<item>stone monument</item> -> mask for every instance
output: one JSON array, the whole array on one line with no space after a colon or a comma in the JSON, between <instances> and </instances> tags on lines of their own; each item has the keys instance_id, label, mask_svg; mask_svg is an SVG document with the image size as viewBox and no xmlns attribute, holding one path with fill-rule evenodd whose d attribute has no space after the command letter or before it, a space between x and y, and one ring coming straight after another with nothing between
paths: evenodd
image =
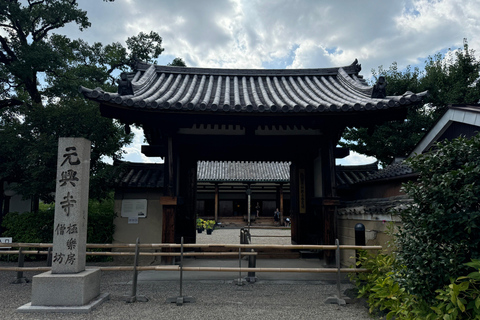
<instances>
[{"instance_id":1,"label":"stone monument","mask_svg":"<svg viewBox=\"0 0 480 320\"><path fill-rule=\"evenodd\" d=\"M86 268L86 245L88 213L88 204L90 161L90 141L83 138L60 138L58 148L54 228L52 270L33 277L32 288L32 302L17 309L18 311L29 312L47 311L58 312L88 312L96 305L108 298L108 294L100 295L100 270L96 268Z\"/></svg>"}]
</instances>

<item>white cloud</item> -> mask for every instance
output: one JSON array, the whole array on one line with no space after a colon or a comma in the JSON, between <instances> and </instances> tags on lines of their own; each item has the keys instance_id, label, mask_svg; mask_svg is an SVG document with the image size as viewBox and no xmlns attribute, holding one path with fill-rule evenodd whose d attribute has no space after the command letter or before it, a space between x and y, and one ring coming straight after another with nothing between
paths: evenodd
<instances>
[{"instance_id":1,"label":"white cloud","mask_svg":"<svg viewBox=\"0 0 480 320\"><path fill-rule=\"evenodd\" d=\"M342 159L337 159L336 162L337 165L356 165L371 164L377 161L377 159L376 158L367 156L351 151L349 156L346 157Z\"/></svg>"},{"instance_id":2,"label":"white cloud","mask_svg":"<svg viewBox=\"0 0 480 320\"><path fill-rule=\"evenodd\" d=\"M110 3L101 1L81 1L79 5L87 11L93 26L81 34L73 24L64 29L73 38L80 37L91 43L95 41L106 44L116 41L124 42L127 37L143 32L157 31L162 37L165 51L158 63L166 64L176 57L182 57L190 67L261 68L265 66L296 68L313 68L348 65L357 58L363 69L362 73L368 80L372 68L382 65L386 68L396 61L400 69L410 64L422 64L427 57L448 49L462 47L463 38L468 38L470 49L480 49L480 0L410 0L360 1L356 0L328 1L305 0L301 1L281 0L217 0L175 1L129 0ZM143 159L135 144L127 155Z\"/></svg>"}]
</instances>

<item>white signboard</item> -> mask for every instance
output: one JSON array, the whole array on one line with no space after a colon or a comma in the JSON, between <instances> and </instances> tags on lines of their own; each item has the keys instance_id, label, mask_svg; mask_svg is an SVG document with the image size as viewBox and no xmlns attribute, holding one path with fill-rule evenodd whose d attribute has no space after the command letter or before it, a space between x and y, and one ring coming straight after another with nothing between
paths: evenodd
<instances>
[{"instance_id":1,"label":"white signboard","mask_svg":"<svg viewBox=\"0 0 480 320\"><path fill-rule=\"evenodd\" d=\"M122 200L121 217L132 218L145 218L147 215L147 199L124 199L126 200Z\"/></svg>"},{"instance_id":2,"label":"white signboard","mask_svg":"<svg viewBox=\"0 0 480 320\"><path fill-rule=\"evenodd\" d=\"M128 224L138 224L138 217L128 217Z\"/></svg>"},{"instance_id":3,"label":"white signboard","mask_svg":"<svg viewBox=\"0 0 480 320\"><path fill-rule=\"evenodd\" d=\"M4 244L7 243L12 243L12 238L10 237L0 237L0 243ZM0 247L0 251L2 249L9 249L12 247Z\"/></svg>"}]
</instances>

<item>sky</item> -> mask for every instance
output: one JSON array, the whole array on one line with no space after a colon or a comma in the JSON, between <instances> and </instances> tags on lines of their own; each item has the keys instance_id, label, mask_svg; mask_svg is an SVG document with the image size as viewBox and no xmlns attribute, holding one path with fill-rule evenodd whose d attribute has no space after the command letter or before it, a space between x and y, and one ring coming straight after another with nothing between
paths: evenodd
<instances>
[{"instance_id":1,"label":"sky","mask_svg":"<svg viewBox=\"0 0 480 320\"><path fill-rule=\"evenodd\" d=\"M362 67L361 73L366 79L371 79L371 70L383 65L386 69L395 61L401 70L408 65L422 67L427 58L439 52L443 53L463 47L464 38L468 39L469 47L474 50L480 49L480 1L476 0L362 0L339 0L335 1L315 0L118 0L111 2L96 0L80 0L80 8L87 11L92 26L81 33L74 24L66 26L61 32L73 38L81 38L90 43L99 42L106 44L114 42L124 43L128 37L143 32L155 31L163 38L162 46L165 50L156 63L164 66L178 56L190 67L239 68L265 68L270 69L335 67L349 65L357 58ZM125 148L124 160L135 162L159 162L158 158L146 158L140 151L140 145L144 143L141 130L133 129L136 135L133 143ZM350 156L336 163L344 165L373 163L376 159L351 152Z\"/></svg>"}]
</instances>

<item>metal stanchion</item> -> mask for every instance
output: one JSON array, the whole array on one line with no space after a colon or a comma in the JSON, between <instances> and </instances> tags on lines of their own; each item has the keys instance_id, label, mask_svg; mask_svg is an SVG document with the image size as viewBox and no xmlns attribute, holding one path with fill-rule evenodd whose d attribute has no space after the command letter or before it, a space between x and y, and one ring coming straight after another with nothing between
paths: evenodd
<instances>
[{"instance_id":1,"label":"metal stanchion","mask_svg":"<svg viewBox=\"0 0 480 320\"><path fill-rule=\"evenodd\" d=\"M14 284L27 283L31 282L23 275L23 271L17 271L17 275L16 279L12 282ZM24 266L24 255L22 251L23 248L21 247L19 248L18 261L18 266L19 268L23 268Z\"/></svg>"},{"instance_id":2,"label":"metal stanchion","mask_svg":"<svg viewBox=\"0 0 480 320\"><path fill-rule=\"evenodd\" d=\"M250 255L248 258L248 268L256 268L256 255ZM258 279L255 274L255 272L248 272L248 276L245 278L247 282L256 282ZM255 252L254 248L249 250L253 253L254 252Z\"/></svg>"},{"instance_id":3,"label":"metal stanchion","mask_svg":"<svg viewBox=\"0 0 480 320\"><path fill-rule=\"evenodd\" d=\"M138 296L136 292L137 290L137 284L138 272L137 267L138 265L139 247L140 242L138 237L136 240L135 252L133 270L132 291L131 295L126 297L125 298L125 299L127 303L141 302L147 302L148 298L145 296Z\"/></svg>"},{"instance_id":4,"label":"metal stanchion","mask_svg":"<svg viewBox=\"0 0 480 320\"><path fill-rule=\"evenodd\" d=\"M325 301L325 303L335 304L335 303L339 305L346 305L350 298L346 297L342 298L341 289L341 283L340 256L340 252L339 241L340 240L336 239L335 244L337 246L336 251L335 257L336 257L337 279L337 295L336 295L332 297L328 297Z\"/></svg>"},{"instance_id":5,"label":"metal stanchion","mask_svg":"<svg viewBox=\"0 0 480 320\"><path fill-rule=\"evenodd\" d=\"M188 296L183 296L183 291L182 293L183 285L183 249L184 239L185 238L181 237L181 245L180 250L181 248L180 261L180 295L176 297L168 298L165 302L172 303L176 303L178 307L179 306L183 305L185 303L191 303L195 302L195 298Z\"/></svg>"},{"instance_id":6,"label":"metal stanchion","mask_svg":"<svg viewBox=\"0 0 480 320\"><path fill-rule=\"evenodd\" d=\"M50 247L48 248L47 259L47 265L48 267L52 267L52 247Z\"/></svg>"},{"instance_id":7,"label":"metal stanchion","mask_svg":"<svg viewBox=\"0 0 480 320\"><path fill-rule=\"evenodd\" d=\"M241 248L239 248L239 276L237 280L237 283L235 283L239 286L241 286L245 284L244 281L241 276L241 269L242 265L241 263L242 259L241 252Z\"/></svg>"}]
</instances>

